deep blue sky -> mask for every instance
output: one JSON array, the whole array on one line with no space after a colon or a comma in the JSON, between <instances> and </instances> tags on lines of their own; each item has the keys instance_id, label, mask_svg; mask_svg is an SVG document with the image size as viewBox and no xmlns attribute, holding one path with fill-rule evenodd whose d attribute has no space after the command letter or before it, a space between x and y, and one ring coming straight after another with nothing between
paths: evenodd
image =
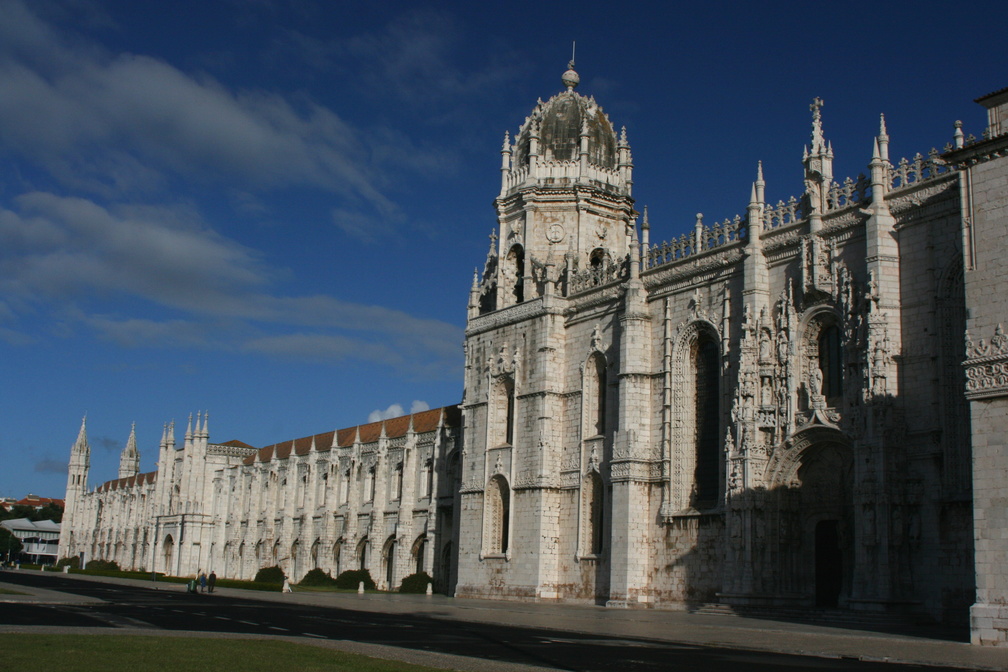
<instances>
[{"instance_id":1,"label":"deep blue sky","mask_svg":"<svg viewBox=\"0 0 1008 672\"><path fill-rule=\"evenodd\" d=\"M1004 2L976 3L841 3L630 3L509 3L500 11L480 3L198 2L0 0L0 496L63 496L68 453L85 412L92 446L92 486L115 476L120 451L135 420L144 471L153 468L163 423L175 418L181 436L188 413L209 409L212 442L237 438L257 446L368 421L371 414L459 402L465 305L474 266L482 266L494 220L502 135L516 130L538 99L556 94L575 39L581 93L596 96L617 127L627 126L635 164L634 196L649 208L653 242L689 229L697 211L711 221L744 213L757 160L763 160L769 201L801 193L801 153L810 131L809 101L822 96L825 133L834 146L837 178L865 172L880 113L886 113L893 160L946 144L958 118L968 133L981 134L985 117L971 99L1008 85L1003 33L1008 13Z\"/></svg>"}]
</instances>

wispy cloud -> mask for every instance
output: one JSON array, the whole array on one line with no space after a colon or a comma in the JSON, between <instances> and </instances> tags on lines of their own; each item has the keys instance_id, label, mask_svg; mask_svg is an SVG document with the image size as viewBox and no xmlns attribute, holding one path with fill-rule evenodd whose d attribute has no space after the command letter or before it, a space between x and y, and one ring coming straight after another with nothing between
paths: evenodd
<instances>
[{"instance_id":1,"label":"wispy cloud","mask_svg":"<svg viewBox=\"0 0 1008 672\"><path fill-rule=\"evenodd\" d=\"M66 461L48 458L44 458L36 462L33 470L38 473L65 474L67 473L68 465Z\"/></svg>"},{"instance_id":2,"label":"wispy cloud","mask_svg":"<svg viewBox=\"0 0 1008 672\"><path fill-rule=\"evenodd\" d=\"M378 409L371 412L368 417L368 423L375 422L403 416L406 412L401 404L397 403L393 403L384 410ZM427 402L420 400L414 400L410 406L409 414L413 414L429 410L430 406Z\"/></svg>"},{"instance_id":3,"label":"wispy cloud","mask_svg":"<svg viewBox=\"0 0 1008 672\"><path fill-rule=\"evenodd\" d=\"M309 96L232 88L204 72L185 72L169 62L143 54L113 53L64 25L41 19L39 7L20 0L0 0L0 148L30 167L22 183L39 185L32 190L0 201L0 340L14 345L49 335L72 336L81 331L123 346L207 348L317 361L359 360L377 362L419 375L435 370L456 373L462 330L444 322L417 318L402 311L286 288L290 270L269 265L264 254L220 232L191 200L194 186L220 189L241 213L265 213L270 190L322 190L332 202L332 221L351 237L374 244L410 222L387 192L402 170L429 174L449 163L443 150L420 147L405 134L379 125L364 132ZM382 34L340 45L342 57L367 59L410 31L432 35L407 48L418 60L412 75L449 78L437 86L450 87L455 74L437 74L445 38L434 19L419 17L401 24L394 20ZM410 59L398 51L375 65L384 71Z\"/></svg>"},{"instance_id":4,"label":"wispy cloud","mask_svg":"<svg viewBox=\"0 0 1008 672\"><path fill-rule=\"evenodd\" d=\"M278 292L277 283L281 273L265 265L258 253L210 229L188 206L105 207L86 199L34 192L14 199L14 209L0 209L0 291L8 300L0 306L0 323L7 322L4 340L27 339L15 330L20 316L48 310L60 316L49 329L72 330L74 324L86 326L99 337L124 346L216 348L319 361L364 360L414 372L432 367L453 371L459 359L460 328L445 322L420 318L382 306L364 305L325 295L294 296ZM92 307L99 298L135 298L163 314L167 308L182 315L170 318L117 314Z\"/></svg>"},{"instance_id":5,"label":"wispy cloud","mask_svg":"<svg viewBox=\"0 0 1008 672\"><path fill-rule=\"evenodd\" d=\"M380 212L391 213L398 209L379 187L383 180L370 158L377 150L361 140L362 134L333 111L305 97L293 101L262 91L230 89L206 74L189 74L159 59L139 54L109 54L80 39L72 39L43 22L18 0L0 2L5 21L0 29L0 142L24 158L36 162L65 184L106 194L155 188L169 176L178 179L247 184L267 188L306 185L362 200Z\"/></svg>"}]
</instances>

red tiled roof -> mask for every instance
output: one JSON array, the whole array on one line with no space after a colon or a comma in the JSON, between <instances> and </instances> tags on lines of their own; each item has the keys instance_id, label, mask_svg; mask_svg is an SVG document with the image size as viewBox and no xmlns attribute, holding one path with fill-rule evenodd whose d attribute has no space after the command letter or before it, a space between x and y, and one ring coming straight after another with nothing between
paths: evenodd
<instances>
[{"instance_id":1,"label":"red tiled roof","mask_svg":"<svg viewBox=\"0 0 1008 672\"><path fill-rule=\"evenodd\" d=\"M334 439L336 432L334 431L329 431L315 436L315 447L317 451L329 451L333 446Z\"/></svg>"},{"instance_id":2,"label":"red tiled roof","mask_svg":"<svg viewBox=\"0 0 1008 672\"><path fill-rule=\"evenodd\" d=\"M371 443L378 440L380 436L383 423L384 422L380 421L358 426L359 440L360 443Z\"/></svg>"},{"instance_id":3,"label":"red tiled roof","mask_svg":"<svg viewBox=\"0 0 1008 672\"><path fill-rule=\"evenodd\" d=\"M396 438L406 435L412 423L413 431L419 433L433 431L443 422L445 425L456 426L461 422L461 412L458 406L449 406L362 425L351 427L286 441L262 448L254 455L243 460L243 464L250 465L256 462L268 462L274 459L288 459L292 453L301 457L310 453L313 440L316 452L328 450L334 445L345 448L353 446L355 442L370 443L377 441L382 434L383 428L387 438Z\"/></svg>"},{"instance_id":4,"label":"red tiled roof","mask_svg":"<svg viewBox=\"0 0 1008 672\"><path fill-rule=\"evenodd\" d=\"M288 459L292 451L294 441L286 441L282 443L276 444L275 455L275 459Z\"/></svg>"},{"instance_id":5,"label":"red tiled roof","mask_svg":"<svg viewBox=\"0 0 1008 672\"><path fill-rule=\"evenodd\" d=\"M385 421L385 433L387 438L394 438L403 436L408 432L412 416L407 415L396 418L389 419Z\"/></svg>"},{"instance_id":6,"label":"red tiled roof","mask_svg":"<svg viewBox=\"0 0 1008 672\"><path fill-rule=\"evenodd\" d=\"M314 437L310 436L298 439L292 442L294 449L294 453L299 456L307 455L311 450Z\"/></svg>"},{"instance_id":7,"label":"red tiled roof","mask_svg":"<svg viewBox=\"0 0 1008 672\"><path fill-rule=\"evenodd\" d=\"M353 445L357 435L357 426L348 428L337 430L337 446L342 447L349 447Z\"/></svg>"},{"instance_id":8,"label":"red tiled roof","mask_svg":"<svg viewBox=\"0 0 1008 672\"><path fill-rule=\"evenodd\" d=\"M13 505L36 507L40 508L48 504L54 504L62 508L64 508L65 503L63 499L54 499L30 494L25 497L13 503Z\"/></svg>"},{"instance_id":9,"label":"red tiled roof","mask_svg":"<svg viewBox=\"0 0 1008 672\"><path fill-rule=\"evenodd\" d=\"M431 409L433 410L424 411L413 415L413 428L415 433L423 433L436 430L442 414L442 409Z\"/></svg>"},{"instance_id":10,"label":"red tiled roof","mask_svg":"<svg viewBox=\"0 0 1008 672\"><path fill-rule=\"evenodd\" d=\"M229 446L233 447L246 448L255 448L252 446L239 440L231 440L221 444L216 444L218 445Z\"/></svg>"}]
</instances>

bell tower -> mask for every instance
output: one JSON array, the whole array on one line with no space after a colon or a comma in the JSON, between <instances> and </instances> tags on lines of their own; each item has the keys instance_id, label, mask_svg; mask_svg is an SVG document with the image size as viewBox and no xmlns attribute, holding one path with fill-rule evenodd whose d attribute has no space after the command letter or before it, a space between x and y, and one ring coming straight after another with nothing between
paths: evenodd
<instances>
[{"instance_id":1,"label":"bell tower","mask_svg":"<svg viewBox=\"0 0 1008 672\"><path fill-rule=\"evenodd\" d=\"M477 275L471 312L481 314L540 297L547 293L568 294L573 275L591 269L603 272L623 263L630 251L634 217L632 190L632 158L625 127L618 136L608 117L594 99L575 92L580 80L572 59L561 79L565 90L544 102L540 99L513 139L506 132L501 152L501 189L494 203L497 213L499 235L494 235L482 279Z\"/></svg>"}]
</instances>

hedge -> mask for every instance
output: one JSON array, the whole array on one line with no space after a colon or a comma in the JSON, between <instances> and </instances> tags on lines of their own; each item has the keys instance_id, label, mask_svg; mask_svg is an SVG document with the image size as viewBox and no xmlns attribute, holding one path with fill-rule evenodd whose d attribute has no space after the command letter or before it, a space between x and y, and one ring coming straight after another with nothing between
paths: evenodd
<instances>
[{"instance_id":1,"label":"hedge","mask_svg":"<svg viewBox=\"0 0 1008 672\"><path fill-rule=\"evenodd\" d=\"M336 579L336 587L343 589L358 589L359 584L362 580L366 590L375 590L376 585L367 569L361 570L350 570L342 572Z\"/></svg>"}]
</instances>

